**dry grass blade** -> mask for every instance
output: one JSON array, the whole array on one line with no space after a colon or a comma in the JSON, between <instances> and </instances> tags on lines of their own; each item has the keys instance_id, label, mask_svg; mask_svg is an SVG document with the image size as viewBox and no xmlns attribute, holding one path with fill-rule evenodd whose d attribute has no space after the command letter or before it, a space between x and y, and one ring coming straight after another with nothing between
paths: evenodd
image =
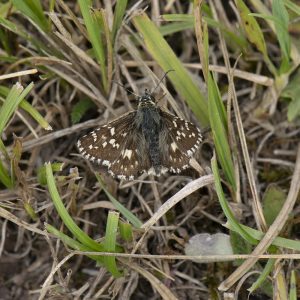
<instances>
[{"instance_id":1,"label":"dry grass blade","mask_svg":"<svg viewBox=\"0 0 300 300\"><path fill-rule=\"evenodd\" d=\"M169 288L165 285L156 277L144 268L134 263L129 263L131 264L127 264L127 266L140 274L150 282L155 291L157 291L164 300L178 300L178 298L171 292ZM125 264L127 263L125 262L124 262Z\"/></svg>"},{"instance_id":2,"label":"dry grass blade","mask_svg":"<svg viewBox=\"0 0 300 300\"><path fill-rule=\"evenodd\" d=\"M70 253L55 266L51 271L47 278L44 282L42 286L42 287L38 300L40 300L44 299L48 291L53 280L53 278L55 274L68 260L74 256L74 254L72 253Z\"/></svg>"},{"instance_id":3,"label":"dry grass blade","mask_svg":"<svg viewBox=\"0 0 300 300\"><path fill-rule=\"evenodd\" d=\"M30 69L32 70L28 70L16 72L8 74L2 75L0 76L0 80L22 76L33 74L37 73L39 71L36 69Z\"/></svg>"},{"instance_id":4,"label":"dry grass blade","mask_svg":"<svg viewBox=\"0 0 300 300\"><path fill-rule=\"evenodd\" d=\"M256 215L258 222L258 226L265 231L267 227L263 213L256 184L253 169L251 162L244 131L241 117L238 105L237 97L234 88L233 79L231 79L231 94L233 98L232 100L235 114L236 118L237 126L240 140L244 159L251 191L253 198L253 202Z\"/></svg>"},{"instance_id":5,"label":"dry grass blade","mask_svg":"<svg viewBox=\"0 0 300 300\"><path fill-rule=\"evenodd\" d=\"M13 214L1 207L0 208L0 217L8 220L16 224L22 228L41 235L45 235L45 232L28 223L17 217Z\"/></svg>"},{"instance_id":6,"label":"dry grass blade","mask_svg":"<svg viewBox=\"0 0 300 300\"><path fill-rule=\"evenodd\" d=\"M203 187L211 184L215 181L214 180L212 175L206 175L189 183L177 193L164 203L159 209L147 222L142 225L142 228L148 229L152 226L169 210L180 201L186 197L190 194Z\"/></svg>"}]
</instances>

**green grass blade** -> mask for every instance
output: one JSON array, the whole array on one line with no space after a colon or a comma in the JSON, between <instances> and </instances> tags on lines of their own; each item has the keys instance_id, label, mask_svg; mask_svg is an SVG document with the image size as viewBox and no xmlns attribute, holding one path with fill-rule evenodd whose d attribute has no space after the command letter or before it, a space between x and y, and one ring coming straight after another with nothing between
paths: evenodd
<instances>
[{"instance_id":1,"label":"green grass blade","mask_svg":"<svg viewBox=\"0 0 300 300\"><path fill-rule=\"evenodd\" d=\"M13 5L25 15L29 18L40 28L45 32L49 32L51 29L50 23L46 16L45 15L40 1L38 0L22 0L24 1L16 0L12 0Z\"/></svg>"},{"instance_id":2,"label":"green grass blade","mask_svg":"<svg viewBox=\"0 0 300 300\"><path fill-rule=\"evenodd\" d=\"M194 25L194 18L192 14L165 14L161 16L162 19L166 21L177 22L186 22L191 24L191 29Z\"/></svg>"},{"instance_id":3,"label":"green grass blade","mask_svg":"<svg viewBox=\"0 0 300 300\"><path fill-rule=\"evenodd\" d=\"M272 11L273 15L278 21L274 22L276 34L280 47L282 53L282 57L281 72L284 72L288 70L290 66L289 65L290 56L291 48L291 39L289 33L289 15L282 0L273 0L272 3Z\"/></svg>"},{"instance_id":4,"label":"green grass blade","mask_svg":"<svg viewBox=\"0 0 300 300\"><path fill-rule=\"evenodd\" d=\"M107 252L116 252L116 242L117 234L119 219L119 213L111 211L110 211L108 215L105 237L103 245L105 248ZM123 275L118 271L118 269L116 263L116 257L112 256L108 256L103 258L104 264L109 271L116 277L119 277Z\"/></svg>"},{"instance_id":5,"label":"green grass blade","mask_svg":"<svg viewBox=\"0 0 300 300\"><path fill-rule=\"evenodd\" d=\"M262 286L262 285L266 280L270 274L274 269L274 264L275 266L276 260L274 259L269 259L264 267L263 271L261 272L259 276L251 286L248 290L251 294L260 287Z\"/></svg>"},{"instance_id":6,"label":"green grass blade","mask_svg":"<svg viewBox=\"0 0 300 300\"><path fill-rule=\"evenodd\" d=\"M25 100L23 100L20 104L19 106L31 116L40 126L46 130L52 130L52 128L48 122L46 120L31 104Z\"/></svg>"},{"instance_id":7,"label":"green grass blade","mask_svg":"<svg viewBox=\"0 0 300 300\"><path fill-rule=\"evenodd\" d=\"M120 236L126 241L129 242L133 240L133 236L132 225L126 222L124 222L120 220L119 223Z\"/></svg>"},{"instance_id":8,"label":"green grass blade","mask_svg":"<svg viewBox=\"0 0 300 300\"><path fill-rule=\"evenodd\" d=\"M286 6L287 7L291 10L298 15L300 15L300 6L293 2L289 0L285 0L283 1Z\"/></svg>"},{"instance_id":9,"label":"green grass blade","mask_svg":"<svg viewBox=\"0 0 300 300\"><path fill-rule=\"evenodd\" d=\"M30 83L23 91L23 87L18 83L16 83L11 89L7 96L7 97L0 109L0 137L7 123L17 108L20 103L33 87L33 83Z\"/></svg>"},{"instance_id":10,"label":"green grass blade","mask_svg":"<svg viewBox=\"0 0 300 300\"><path fill-rule=\"evenodd\" d=\"M4 156L7 161L11 160L10 159L10 157L6 148L2 140L0 138L0 150Z\"/></svg>"},{"instance_id":11,"label":"green grass blade","mask_svg":"<svg viewBox=\"0 0 300 300\"><path fill-rule=\"evenodd\" d=\"M6 54L11 55L13 53L12 46L10 44L8 32L4 30L3 31L1 27L0 29L0 46L3 50L3 52L8 53ZM0 60L5 60L3 59L2 59Z\"/></svg>"},{"instance_id":12,"label":"green grass blade","mask_svg":"<svg viewBox=\"0 0 300 300\"><path fill-rule=\"evenodd\" d=\"M0 17L0 25L8 30L25 39L29 41L31 41L31 37L19 26L12 22L2 17Z\"/></svg>"},{"instance_id":13,"label":"green grass blade","mask_svg":"<svg viewBox=\"0 0 300 300\"><path fill-rule=\"evenodd\" d=\"M71 118L72 124L75 124L79 122L86 112L92 108L95 108L96 110L96 106L93 101L92 102L89 98L85 98L80 100L73 106L71 114Z\"/></svg>"},{"instance_id":14,"label":"green grass blade","mask_svg":"<svg viewBox=\"0 0 300 300\"><path fill-rule=\"evenodd\" d=\"M44 119L40 113L28 102L25 99L20 102L19 107L26 111L27 113L31 115L33 119L35 119L38 124L40 124L41 127L47 130L51 130L52 129L48 122ZM8 93L9 95L9 90L8 88L4 86L0 86L0 95L4 96L2 97L7 97Z\"/></svg>"},{"instance_id":15,"label":"green grass blade","mask_svg":"<svg viewBox=\"0 0 300 300\"><path fill-rule=\"evenodd\" d=\"M238 10L240 14L241 22L246 34L248 40L256 46L258 50L262 53L265 61L268 66L270 71L272 72L274 76L278 73L276 69L269 58L265 40L261 29L258 23L254 17L251 13L251 12L245 4L243 0L235 0L236 5Z\"/></svg>"},{"instance_id":16,"label":"green grass blade","mask_svg":"<svg viewBox=\"0 0 300 300\"><path fill-rule=\"evenodd\" d=\"M242 0L236 0L236 5L239 12L244 30L249 41L254 44L257 48L263 55L267 55L267 49L264 37L259 25L255 18L250 14L251 12Z\"/></svg>"},{"instance_id":17,"label":"green grass blade","mask_svg":"<svg viewBox=\"0 0 300 300\"><path fill-rule=\"evenodd\" d=\"M37 175L37 179L39 183L39 184L44 186L47 185L46 169L46 165L42 165L42 166L38 168ZM65 163L61 163L57 162L58 163L51 163L51 166L52 172L61 172L63 168L64 164Z\"/></svg>"},{"instance_id":18,"label":"green grass blade","mask_svg":"<svg viewBox=\"0 0 300 300\"><path fill-rule=\"evenodd\" d=\"M115 41L116 35L122 23L123 18L125 13L128 1L129 0L117 0L115 7L114 13L114 17L112 29L112 35L113 41Z\"/></svg>"},{"instance_id":19,"label":"green grass blade","mask_svg":"<svg viewBox=\"0 0 300 300\"><path fill-rule=\"evenodd\" d=\"M272 246L274 246L289 249L296 251L300 251L300 241L296 240L293 240L285 238L280 237L276 237L272 242ZM244 225L240 225L246 233L252 236L252 237L258 241L260 241L264 236L266 234L260 231L249 227ZM229 223L228 226L226 225L230 230L235 231L236 231L235 227L234 229Z\"/></svg>"},{"instance_id":20,"label":"green grass blade","mask_svg":"<svg viewBox=\"0 0 300 300\"><path fill-rule=\"evenodd\" d=\"M164 20L171 22L175 22L174 24L170 24L162 25L159 29L162 34L165 35L180 31L187 29L194 29L194 16L191 14L165 14L160 17ZM247 47L247 40L242 36L236 33L231 31L223 24L216 21L212 17L203 16L203 20L207 23L210 28L216 28L220 29L228 43L228 47L232 47L235 49L237 48L232 46L234 42L239 48L244 49ZM180 24L183 27L180 30Z\"/></svg>"},{"instance_id":21,"label":"green grass blade","mask_svg":"<svg viewBox=\"0 0 300 300\"><path fill-rule=\"evenodd\" d=\"M88 35L94 51L97 60L100 66L101 71L103 88L106 93L108 92L108 87L106 67L105 46L102 41L101 34L104 33L104 29L100 27L99 17L96 12L92 12L90 9L90 1L82 0L78 0L80 7L81 12L87 29Z\"/></svg>"},{"instance_id":22,"label":"green grass blade","mask_svg":"<svg viewBox=\"0 0 300 300\"><path fill-rule=\"evenodd\" d=\"M226 199L225 198L220 179L217 162L214 156L211 161L212 171L214 176L215 182L215 188L218 196L219 202L230 226L232 228L242 237L247 241L252 244L257 244L257 240L247 233L243 228L237 221L228 204Z\"/></svg>"},{"instance_id":23,"label":"green grass blade","mask_svg":"<svg viewBox=\"0 0 300 300\"><path fill-rule=\"evenodd\" d=\"M100 177L96 172L95 175L101 187L104 191L109 199L113 204L116 209L132 224L137 228L139 228L141 227L143 223L134 215L128 210L117 200L113 197L105 187Z\"/></svg>"},{"instance_id":24,"label":"green grass blade","mask_svg":"<svg viewBox=\"0 0 300 300\"><path fill-rule=\"evenodd\" d=\"M290 285L289 296L289 300L297 300L297 285L298 281L297 283L296 271L293 269L292 271L291 269Z\"/></svg>"},{"instance_id":25,"label":"green grass blade","mask_svg":"<svg viewBox=\"0 0 300 300\"><path fill-rule=\"evenodd\" d=\"M174 22L169 24L163 25L160 28L159 26L159 30L162 36L164 36L169 35L174 33L183 31L188 29L192 29L193 27L193 22Z\"/></svg>"},{"instance_id":26,"label":"green grass blade","mask_svg":"<svg viewBox=\"0 0 300 300\"><path fill-rule=\"evenodd\" d=\"M13 180L11 178L9 172L4 166L1 160L0 161L0 182L9 189L15 188L14 187Z\"/></svg>"},{"instance_id":27,"label":"green grass blade","mask_svg":"<svg viewBox=\"0 0 300 300\"><path fill-rule=\"evenodd\" d=\"M214 141L218 158L227 179L235 191L236 185L234 168L231 154L231 150L228 143L227 130L227 119L224 106L222 102L220 94L218 88L212 75L208 72L208 108L211 127Z\"/></svg>"},{"instance_id":28,"label":"green grass blade","mask_svg":"<svg viewBox=\"0 0 300 300\"><path fill-rule=\"evenodd\" d=\"M148 50L152 56L165 72L171 69L175 70L175 72L170 72L168 76L177 91L186 101L189 106L197 117L200 122L204 127L208 125L207 103L205 98L191 78L189 74L166 41L165 40L153 22L149 19L147 15L144 13L133 18L133 23L142 37Z\"/></svg>"},{"instance_id":29,"label":"green grass blade","mask_svg":"<svg viewBox=\"0 0 300 300\"><path fill-rule=\"evenodd\" d=\"M46 174L48 189L55 207L64 224L70 231L81 243L94 250L99 251L104 251L104 247L89 237L86 233L81 230L73 220L66 209L61 199L56 186L55 180L53 176L52 168L50 163L46 163L45 166L46 170Z\"/></svg>"},{"instance_id":30,"label":"green grass blade","mask_svg":"<svg viewBox=\"0 0 300 300\"><path fill-rule=\"evenodd\" d=\"M45 227L48 232L54 235L61 240L65 244L71 248L75 250L88 252L92 252L95 250L91 248L90 248L83 244L73 239L67 235L58 230L54 227L48 224L46 224ZM97 261L98 263L103 264L103 257L94 255L87 255L88 257Z\"/></svg>"}]
</instances>

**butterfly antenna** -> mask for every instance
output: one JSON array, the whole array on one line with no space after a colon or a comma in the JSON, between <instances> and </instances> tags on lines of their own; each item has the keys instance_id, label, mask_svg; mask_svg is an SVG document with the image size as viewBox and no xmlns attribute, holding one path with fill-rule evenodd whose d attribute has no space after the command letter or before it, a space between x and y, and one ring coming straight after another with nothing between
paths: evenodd
<instances>
[{"instance_id":1,"label":"butterfly antenna","mask_svg":"<svg viewBox=\"0 0 300 300\"><path fill-rule=\"evenodd\" d=\"M159 86L164 79L167 75L169 73L173 71L176 71L172 69L171 69L166 72L165 73L156 86L151 92L150 94L152 95Z\"/></svg>"},{"instance_id":2,"label":"butterfly antenna","mask_svg":"<svg viewBox=\"0 0 300 300\"><path fill-rule=\"evenodd\" d=\"M138 97L140 96L134 93L134 92L130 90L120 83L116 81L112 80L112 82L118 85L123 88L129 93L135 95L137 97Z\"/></svg>"}]
</instances>

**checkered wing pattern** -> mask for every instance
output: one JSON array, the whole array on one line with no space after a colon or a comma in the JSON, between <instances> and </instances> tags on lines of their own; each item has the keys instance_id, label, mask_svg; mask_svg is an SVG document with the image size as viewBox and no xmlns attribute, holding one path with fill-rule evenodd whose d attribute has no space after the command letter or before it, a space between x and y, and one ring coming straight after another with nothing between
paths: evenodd
<instances>
[{"instance_id":1,"label":"checkered wing pattern","mask_svg":"<svg viewBox=\"0 0 300 300\"><path fill-rule=\"evenodd\" d=\"M189 161L199 146L202 140L202 136L199 128L192 123L168 113L164 111L160 110L161 119L163 124L162 123L165 133L165 138L162 164L172 172L175 173L179 173L183 170L189 167Z\"/></svg>"},{"instance_id":2,"label":"checkered wing pattern","mask_svg":"<svg viewBox=\"0 0 300 300\"><path fill-rule=\"evenodd\" d=\"M145 172L159 176L167 171L178 173L189 167L189 161L199 146L202 140L202 136L198 127L191 123L166 112L157 107L153 109L154 105L151 98L145 107L139 111L139 116L136 111L130 112L82 137L77 144L79 151L85 158L97 163L108 167L108 173L117 178L127 180L134 180L140 173ZM159 124L155 131L155 124ZM153 120L157 123L151 123Z\"/></svg>"},{"instance_id":3,"label":"checkered wing pattern","mask_svg":"<svg viewBox=\"0 0 300 300\"><path fill-rule=\"evenodd\" d=\"M106 125L98 128L84 136L77 142L77 146L81 154L87 159L91 161L108 167L108 171L111 175L121 179L132 180L144 169L150 168L150 163L148 158L141 158L146 150L143 142L140 142L144 139L137 130L135 123L135 118L136 112L134 111L122 116Z\"/></svg>"}]
</instances>

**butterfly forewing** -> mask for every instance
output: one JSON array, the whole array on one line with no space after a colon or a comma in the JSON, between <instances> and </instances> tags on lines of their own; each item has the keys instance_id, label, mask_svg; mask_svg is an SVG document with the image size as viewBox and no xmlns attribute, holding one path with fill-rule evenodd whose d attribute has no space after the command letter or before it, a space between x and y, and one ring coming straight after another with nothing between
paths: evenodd
<instances>
[{"instance_id":1,"label":"butterfly forewing","mask_svg":"<svg viewBox=\"0 0 300 300\"><path fill-rule=\"evenodd\" d=\"M136 112L131 112L103 126L96 129L88 134L84 136L78 141L77 146L80 152L85 158L102 165L110 166L113 161L118 158L122 149L125 145L126 140L130 134L134 131L134 119Z\"/></svg>"},{"instance_id":2,"label":"butterfly forewing","mask_svg":"<svg viewBox=\"0 0 300 300\"><path fill-rule=\"evenodd\" d=\"M83 137L78 141L77 145L80 152L85 158L108 167L108 171L111 175L120 179L131 180L138 176L143 171L147 170L151 167L150 164L144 139L140 132L137 131L135 120L136 112L131 112L103 126L96 129Z\"/></svg>"}]
</instances>

